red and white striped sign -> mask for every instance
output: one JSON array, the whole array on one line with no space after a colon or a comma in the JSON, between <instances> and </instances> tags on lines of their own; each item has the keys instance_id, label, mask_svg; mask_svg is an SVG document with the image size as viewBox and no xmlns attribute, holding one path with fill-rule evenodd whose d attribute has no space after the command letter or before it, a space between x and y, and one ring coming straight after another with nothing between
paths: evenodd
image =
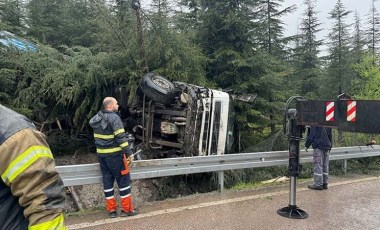
<instances>
[{"instance_id":1,"label":"red and white striped sign","mask_svg":"<svg viewBox=\"0 0 380 230\"><path fill-rule=\"evenodd\" d=\"M330 122L334 121L334 102L332 101L326 101L326 114L325 112L326 117L326 121L332 121Z\"/></svg>"},{"instance_id":2,"label":"red and white striped sign","mask_svg":"<svg viewBox=\"0 0 380 230\"><path fill-rule=\"evenodd\" d=\"M354 122L356 121L356 101L353 101L349 100L347 106L347 121Z\"/></svg>"}]
</instances>

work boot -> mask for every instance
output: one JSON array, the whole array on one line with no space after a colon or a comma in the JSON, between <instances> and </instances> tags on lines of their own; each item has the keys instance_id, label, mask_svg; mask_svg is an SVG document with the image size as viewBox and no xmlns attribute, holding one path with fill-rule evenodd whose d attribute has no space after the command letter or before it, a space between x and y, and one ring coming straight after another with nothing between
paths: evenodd
<instances>
[{"instance_id":1,"label":"work boot","mask_svg":"<svg viewBox=\"0 0 380 230\"><path fill-rule=\"evenodd\" d=\"M120 217L127 217L128 216L128 212L127 212L123 210L121 210L120 215Z\"/></svg>"},{"instance_id":2,"label":"work boot","mask_svg":"<svg viewBox=\"0 0 380 230\"><path fill-rule=\"evenodd\" d=\"M130 216L134 216L139 214L139 213L135 208L133 211L129 211L128 214Z\"/></svg>"},{"instance_id":3,"label":"work boot","mask_svg":"<svg viewBox=\"0 0 380 230\"><path fill-rule=\"evenodd\" d=\"M323 184L323 189L328 189L328 184L326 183Z\"/></svg>"},{"instance_id":4,"label":"work boot","mask_svg":"<svg viewBox=\"0 0 380 230\"><path fill-rule=\"evenodd\" d=\"M322 186L312 185L308 185L308 188L314 190L323 190L323 186L321 185Z\"/></svg>"},{"instance_id":5,"label":"work boot","mask_svg":"<svg viewBox=\"0 0 380 230\"><path fill-rule=\"evenodd\" d=\"M113 212L109 212L109 218L116 218L117 214L116 211L111 211Z\"/></svg>"},{"instance_id":6,"label":"work boot","mask_svg":"<svg viewBox=\"0 0 380 230\"><path fill-rule=\"evenodd\" d=\"M123 210L121 210L120 217L134 216L138 214L139 214L137 210L129 211L127 212Z\"/></svg>"}]
</instances>

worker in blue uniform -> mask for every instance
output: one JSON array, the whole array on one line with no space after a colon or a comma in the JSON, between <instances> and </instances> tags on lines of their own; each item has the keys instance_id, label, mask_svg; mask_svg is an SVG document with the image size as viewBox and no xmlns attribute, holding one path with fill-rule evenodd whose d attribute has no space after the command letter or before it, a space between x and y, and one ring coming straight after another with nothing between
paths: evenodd
<instances>
[{"instance_id":1,"label":"worker in blue uniform","mask_svg":"<svg viewBox=\"0 0 380 230\"><path fill-rule=\"evenodd\" d=\"M117 213L117 203L115 198L114 185L114 181L116 180L119 189L121 208L120 217L136 215L137 213L133 206L131 194L131 180L129 170L129 165L132 163L133 157L132 151L129 145L127 135L120 117L117 113L119 106L117 100L112 97L106 97L103 101L102 110L97 113L89 122L90 126L93 128L98 161L99 162L103 178L103 184L106 201L106 209L108 210L110 218L115 218Z\"/></svg>"}]
</instances>

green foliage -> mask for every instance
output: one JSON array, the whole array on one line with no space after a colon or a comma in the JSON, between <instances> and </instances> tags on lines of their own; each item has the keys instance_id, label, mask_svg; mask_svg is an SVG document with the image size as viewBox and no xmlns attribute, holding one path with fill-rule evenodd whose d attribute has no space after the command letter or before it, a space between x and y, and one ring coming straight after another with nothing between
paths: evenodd
<instances>
[{"instance_id":1,"label":"green foliage","mask_svg":"<svg viewBox=\"0 0 380 230\"><path fill-rule=\"evenodd\" d=\"M67 0L63 1L57 0L31 0L28 4L29 13L28 18L28 34L37 37L40 42L51 45L57 49L60 45L75 46L82 46L89 47L95 45L97 35L99 28L97 17L97 14L93 6L86 0Z\"/></svg>"},{"instance_id":2,"label":"green foliage","mask_svg":"<svg viewBox=\"0 0 380 230\"><path fill-rule=\"evenodd\" d=\"M250 169L236 170L230 171L225 174L225 186L228 188L235 187L233 186L243 187L242 184L247 183L253 183L260 187L259 182L275 178L281 176L286 176L288 173L288 167L286 166L278 166L276 167L269 167L257 169Z\"/></svg>"},{"instance_id":3,"label":"green foliage","mask_svg":"<svg viewBox=\"0 0 380 230\"><path fill-rule=\"evenodd\" d=\"M328 82L329 87L325 87L322 94L327 95L334 97L344 92L350 94L352 89L351 88L351 82L353 78L353 72L351 67L349 30L349 26L346 22L347 16L352 12L346 10L341 0L338 0L334 8L330 13L330 18L334 20L333 24L334 23L330 33L329 34L330 43L329 48L329 58L330 64L328 67L328 73L329 77Z\"/></svg>"},{"instance_id":4,"label":"green foliage","mask_svg":"<svg viewBox=\"0 0 380 230\"><path fill-rule=\"evenodd\" d=\"M371 54L373 59L377 57L378 51L377 51L380 40L380 16L378 11L376 7L375 6L375 2L378 0L372 0L372 2L369 15L367 21L369 25L368 29L366 30L367 42L368 50Z\"/></svg>"},{"instance_id":5,"label":"green foliage","mask_svg":"<svg viewBox=\"0 0 380 230\"><path fill-rule=\"evenodd\" d=\"M58 115L67 114L71 116L74 124L78 128L78 132L86 127L87 121L99 108L99 104L105 95L110 94L110 90L117 81L117 72L112 72L113 56L102 52L94 56L89 49L81 47L74 47L72 48L62 47L64 54L60 53L53 49L41 46L41 52L32 52L19 54L18 58L14 64L16 69L18 70L16 76L18 84L15 94L14 105L17 108L27 108L33 111L33 118L41 122L47 120L55 119Z\"/></svg>"},{"instance_id":6,"label":"green foliage","mask_svg":"<svg viewBox=\"0 0 380 230\"><path fill-rule=\"evenodd\" d=\"M287 80L293 72L293 69L285 61L289 55L288 49L286 49L286 45L293 39L283 37L284 28L281 21L281 17L290 13L295 9L295 6L282 7L282 0L270 0L266 1L259 1L255 2L255 9L259 9L255 12L254 19L256 24L253 30L255 36L253 41L259 51L255 54L257 62L260 59L259 69L261 70L257 75L258 83L258 94L263 99L257 102L257 106L264 116L268 118L272 135L276 132L275 128L279 121L281 116L279 112L283 105L281 102L286 100L285 95L286 97L288 91L291 90L291 86L285 84Z\"/></svg>"},{"instance_id":7,"label":"green foliage","mask_svg":"<svg viewBox=\"0 0 380 230\"><path fill-rule=\"evenodd\" d=\"M238 105L238 117L239 125L243 131L252 132L256 129L261 130L270 123L272 119L266 110L265 105L257 107L258 102L263 102L268 101L268 94L273 98L277 98L276 89L271 90L270 87L276 84L281 84L280 76L283 69L279 68L282 64L275 67L268 64L272 62L271 56L260 53L254 51L253 47L258 47L254 42L257 28L257 24L253 21L255 13L251 10L256 6L256 1L243 0L245 1L210 1L201 1L198 14L199 25L198 23L196 40L201 46L209 60L207 67L207 78L218 86L229 91L237 94L248 93L257 93L261 99L256 99L256 105L254 110L251 106ZM281 69L279 73L273 74L272 67ZM266 104L271 106L276 104L271 102ZM274 110L269 110L273 114ZM260 121L266 121L261 124Z\"/></svg>"},{"instance_id":8,"label":"green foliage","mask_svg":"<svg viewBox=\"0 0 380 230\"><path fill-rule=\"evenodd\" d=\"M358 86L358 90L356 92L355 97L359 98L368 99L379 100L380 98L380 91L379 87L380 83L380 69L378 65L374 65L374 63L379 63L379 58L378 58L374 60L371 56L367 55L361 62L355 65L354 66L355 71L362 77L363 81L357 82Z\"/></svg>"},{"instance_id":9,"label":"green foliage","mask_svg":"<svg viewBox=\"0 0 380 230\"><path fill-rule=\"evenodd\" d=\"M16 34L23 34L25 27L24 23L23 25L24 16L23 12L24 8L24 1L18 0L2 0L0 3L0 30L6 30Z\"/></svg>"},{"instance_id":10,"label":"green foliage","mask_svg":"<svg viewBox=\"0 0 380 230\"><path fill-rule=\"evenodd\" d=\"M353 42L352 53L351 58L353 59L352 62L355 63L359 62L363 57L364 55L364 48L366 43L365 36L362 26L361 20L357 12L355 12L355 20L354 29Z\"/></svg>"},{"instance_id":11,"label":"green foliage","mask_svg":"<svg viewBox=\"0 0 380 230\"><path fill-rule=\"evenodd\" d=\"M266 0L264 1L257 1L257 6L258 10L256 13L255 19L257 20L259 25L256 32L257 38L260 45L261 49L280 58L285 56L285 45L289 40L284 38L283 33L284 29L283 25L281 21L281 17L287 15L295 10L295 5L289 6L282 9L282 4L285 0Z\"/></svg>"},{"instance_id":12,"label":"green foliage","mask_svg":"<svg viewBox=\"0 0 380 230\"><path fill-rule=\"evenodd\" d=\"M234 94L257 93L257 98L253 104L238 103L236 108L238 123L237 127L241 132L242 147L258 143L281 128L283 102L289 97L298 94L309 99L330 99L341 91L363 98L377 99L379 80L377 53L371 52L376 58L363 58L363 37L367 36L367 47L376 47L378 40L378 16L373 4L366 24L371 26L364 35L358 16L355 23L354 40L349 37L349 27L344 20L348 13L339 0L331 14L334 24L330 32L329 57L322 60L319 55L321 41L316 40L316 34L321 30L313 6L315 0L305 0L306 9L303 16L298 36L286 38L282 16L292 13L294 6L283 7L284 0L228 0L183 0L175 2L154 0L149 8L136 11L130 7L130 0L113 1L95 0L69 0L65 1L49 0L5 0L0 2L0 28L22 35L27 34L32 41L40 41L39 52L31 53L10 52L0 49L0 102L40 122L54 120L57 116L68 115L78 131L85 129L89 118L99 109L102 98L113 94L116 86L126 88L130 93L128 100L132 101L141 78L145 74L144 61L140 51L144 49L149 70L175 80L222 89ZM140 14L142 37L138 36L138 15Z\"/></svg>"},{"instance_id":13,"label":"green foliage","mask_svg":"<svg viewBox=\"0 0 380 230\"><path fill-rule=\"evenodd\" d=\"M15 53L11 52L5 52L0 50L0 99L0 103L5 105L9 105L11 102L13 94L16 88L16 80L15 75L17 71L15 68L14 70L11 60L16 57Z\"/></svg>"},{"instance_id":14,"label":"green foliage","mask_svg":"<svg viewBox=\"0 0 380 230\"><path fill-rule=\"evenodd\" d=\"M294 51L294 62L296 67L296 71L292 77L297 84L297 88L300 95L306 98L310 99L317 98L317 94L321 85L320 83L322 75L322 70L320 66L320 62L318 57L319 51L319 47L321 46L322 42L316 39L317 34L320 30L320 24L317 19L315 9L315 1L311 0L307 0L303 3L307 6L303 16L300 29L300 33L297 38L297 45Z\"/></svg>"},{"instance_id":15,"label":"green foliage","mask_svg":"<svg viewBox=\"0 0 380 230\"><path fill-rule=\"evenodd\" d=\"M199 25L199 21L200 1L198 0L180 0L178 4L180 9L180 11L176 12L174 17L175 23L176 28L180 30L182 34L183 33L189 35L190 35L193 39L196 33L195 31Z\"/></svg>"},{"instance_id":16,"label":"green foliage","mask_svg":"<svg viewBox=\"0 0 380 230\"><path fill-rule=\"evenodd\" d=\"M197 84L204 85L206 84L205 73L206 58L202 53L199 47L191 43L185 36L175 32L169 28L169 24L163 16L156 15L156 17L152 16L152 20L154 25L154 29L147 33L146 42L148 48L147 51L149 58L148 62L149 64L150 70L166 76L172 80L177 80Z\"/></svg>"}]
</instances>

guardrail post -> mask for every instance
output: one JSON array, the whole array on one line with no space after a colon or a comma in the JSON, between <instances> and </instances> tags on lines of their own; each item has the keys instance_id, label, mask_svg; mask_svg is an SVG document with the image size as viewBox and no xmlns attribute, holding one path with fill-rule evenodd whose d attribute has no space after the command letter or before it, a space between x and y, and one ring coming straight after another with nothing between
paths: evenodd
<instances>
[{"instance_id":1,"label":"guardrail post","mask_svg":"<svg viewBox=\"0 0 380 230\"><path fill-rule=\"evenodd\" d=\"M290 183L289 206L282 208L277 211L278 214L284 217L296 219L304 219L308 217L308 214L304 211L298 208L296 204L296 194L297 178L299 175L299 164L300 146L300 142L303 126L297 125L296 116L296 109L291 109L287 111L287 115L289 131L289 169Z\"/></svg>"},{"instance_id":2,"label":"guardrail post","mask_svg":"<svg viewBox=\"0 0 380 230\"><path fill-rule=\"evenodd\" d=\"M224 171L219 171L218 174L219 190L219 192L223 192L224 190Z\"/></svg>"},{"instance_id":3,"label":"guardrail post","mask_svg":"<svg viewBox=\"0 0 380 230\"><path fill-rule=\"evenodd\" d=\"M345 158L342 163L342 169L344 174L348 173L347 172L347 161Z\"/></svg>"}]
</instances>

